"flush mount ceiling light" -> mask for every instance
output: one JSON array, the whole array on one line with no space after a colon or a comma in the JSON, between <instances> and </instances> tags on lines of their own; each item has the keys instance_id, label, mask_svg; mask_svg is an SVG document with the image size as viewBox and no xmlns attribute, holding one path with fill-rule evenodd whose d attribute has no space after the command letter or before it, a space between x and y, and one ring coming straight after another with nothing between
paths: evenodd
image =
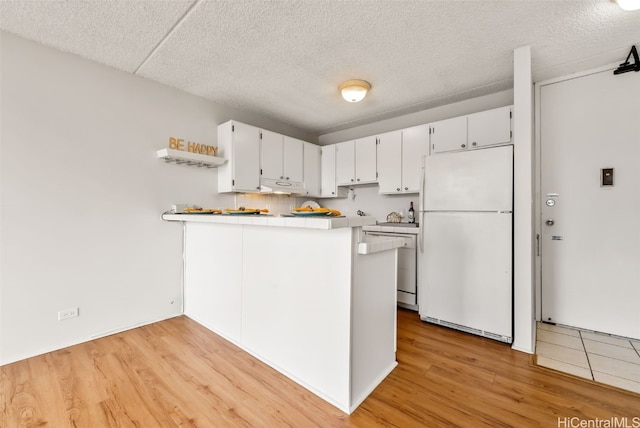
<instances>
[{"instance_id":1,"label":"flush mount ceiling light","mask_svg":"<svg viewBox=\"0 0 640 428\"><path fill-rule=\"evenodd\" d=\"M363 80L349 80L342 83L339 88L344 99L349 102L358 102L362 100L366 96L367 92L371 89L371 85L367 82Z\"/></svg>"},{"instance_id":2,"label":"flush mount ceiling light","mask_svg":"<svg viewBox=\"0 0 640 428\"><path fill-rule=\"evenodd\" d=\"M640 9L640 0L611 0L614 2L618 4L618 6L624 10L630 11Z\"/></svg>"}]
</instances>

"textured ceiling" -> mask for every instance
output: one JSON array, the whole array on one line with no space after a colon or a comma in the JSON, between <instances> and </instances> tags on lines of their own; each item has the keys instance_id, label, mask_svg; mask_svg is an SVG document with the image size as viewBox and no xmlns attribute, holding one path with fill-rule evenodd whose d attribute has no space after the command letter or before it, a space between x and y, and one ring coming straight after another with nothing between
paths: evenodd
<instances>
[{"instance_id":1,"label":"textured ceiling","mask_svg":"<svg viewBox=\"0 0 640 428\"><path fill-rule=\"evenodd\" d=\"M565 0L387 1L379 0L361 1L313 0L289 1L138 0L116 1L13 1L1 0L0 5L0 29L202 96L218 103L265 115L318 135L510 88L513 80L513 48L531 45L533 77L537 81L611 63L623 62L632 45L640 42L640 11L624 12L609 0ZM368 97L356 104L343 102L336 88L342 81L355 78L367 80L373 87Z\"/></svg>"}]
</instances>

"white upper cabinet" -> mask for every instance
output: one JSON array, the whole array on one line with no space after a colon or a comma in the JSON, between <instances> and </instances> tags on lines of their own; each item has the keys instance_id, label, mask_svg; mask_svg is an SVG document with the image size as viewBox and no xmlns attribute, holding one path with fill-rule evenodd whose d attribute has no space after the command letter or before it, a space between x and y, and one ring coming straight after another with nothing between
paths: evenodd
<instances>
[{"instance_id":1,"label":"white upper cabinet","mask_svg":"<svg viewBox=\"0 0 640 428\"><path fill-rule=\"evenodd\" d=\"M374 136L336 144L336 180L338 186L373 183L377 182L377 152L376 137Z\"/></svg>"},{"instance_id":2,"label":"white upper cabinet","mask_svg":"<svg viewBox=\"0 0 640 428\"><path fill-rule=\"evenodd\" d=\"M261 177L267 179L282 180L294 182L303 182L303 141L267 130L261 130Z\"/></svg>"},{"instance_id":3,"label":"white upper cabinet","mask_svg":"<svg viewBox=\"0 0 640 428\"><path fill-rule=\"evenodd\" d=\"M511 108L509 106L472 114L467 117L468 143L471 148L490 145L501 144L505 144L511 142Z\"/></svg>"},{"instance_id":4,"label":"white upper cabinet","mask_svg":"<svg viewBox=\"0 0 640 428\"><path fill-rule=\"evenodd\" d=\"M321 146L321 197L330 198L337 197L336 174L336 145Z\"/></svg>"},{"instance_id":5,"label":"white upper cabinet","mask_svg":"<svg viewBox=\"0 0 640 428\"><path fill-rule=\"evenodd\" d=\"M422 179L422 167L424 157L428 155L429 151L429 125L421 125L402 130L402 192L409 193L418 193L420 189L420 183Z\"/></svg>"},{"instance_id":6,"label":"white upper cabinet","mask_svg":"<svg viewBox=\"0 0 640 428\"><path fill-rule=\"evenodd\" d=\"M321 197L321 147L304 141L303 145L304 169L303 167L304 176L304 186L307 192L307 195L313 197ZM333 173L335 177L335 167ZM334 181L334 188L335 186L335 179Z\"/></svg>"},{"instance_id":7,"label":"white upper cabinet","mask_svg":"<svg viewBox=\"0 0 640 428\"><path fill-rule=\"evenodd\" d=\"M378 180L380 193L402 193L402 131L395 131L378 136Z\"/></svg>"},{"instance_id":8,"label":"white upper cabinet","mask_svg":"<svg viewBox=\"0 0 640 428\"><path fill-rule=\"evenodd\" d=\"M432 153L464 150L493 145L506 144L511 142L511 106L506 106L469 115L432 123L430 139Z\"/></svg>"},{"instance_id":9,"label":"white upper cabinet","mask_svg":"<svg viewBox=\"0 0 640 428\"><path fill-rule=\"evenodd\" d=\"M447 151L462 150L466 149L467 145L467 117L463 116L436 122L431 124L431 134L430 139L431 145L431 149L434 153Z\"/></svg>"},{"instance_id":10,"label":"white upper cabinet","mask_svg":"<svg viewBox=\"0 0 640 428\"><path fill-rule=\"evenodd\" d=\"M284 179L283 170L284 147L283 144L283 135L266 130L261 130L261 174L263 178L278 179Z\"/></svg>"},{"instance_id":11,"label":"white upper cabinet","mask_svg":"<svg viewBox=\"0 0 640 428\"><path fill-rule=\"evenodd\" d=\"M377 140L375 136L355 140L355 174L356 184L369 183L373 183L377 182Z\"/></svg>"},{"instance_id":12,"label":"white upper cabinet","mask_svg":"<svg viewBox=\"0 0 640 428\"><path fill-rule=\"evenodd\" d=\"M429 142L429 125L422 125L399 131L395 131L378 136L378 174L379 192L384 194L415 193L419 192L421 176L422 158L428 154Z\"/></svg>"},{"instance_id":13,"label":"white upper cabinet","mask_svg":"<svg viewBox=\"0 0 640 428\"><path fill-rule=\"evenodd\" d=\"M253 126L234 121L230 121L218 126L218 141L219 155L228 161L218 168L218 192L245 192L250 193L260 191L260 130Z\"/></svg>"},{"instance_id":14,"label":"white upper cabinet","mask_svg":"<svg viewBox=\"0 0 640 428\"><path fill-rule=\"evenodd\" d=\"M283 175L286 180L294 182L303 182L304 178L303 170L304 160L304 156L303 154L305 142L295 138L284 136L283 147L284 145L283 164Z\"/></svg>"},{"instance_id":15,"label":"white upper cabinet","mask_svg":"<svg viewBox=\"0 0 640 428\"><path fill-rule=\"evenodd\" d=\"M354 184L355 180L355 141L348 141L341 143L335 144L336 156L336 181L338 185L347 185Z\"/></svg>"}]
</instances>

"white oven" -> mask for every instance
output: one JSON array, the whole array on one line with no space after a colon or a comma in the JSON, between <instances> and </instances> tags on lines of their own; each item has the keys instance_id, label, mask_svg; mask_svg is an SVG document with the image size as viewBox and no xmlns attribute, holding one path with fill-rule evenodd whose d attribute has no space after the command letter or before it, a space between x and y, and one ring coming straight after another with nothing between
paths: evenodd
<instances>
[{"instance_id":1,"label":"white oven","mask_svg":"<svg viewBox=\"0 0 640 428\"><path fill-rule=\"evenodd\" d=\"M405 238L406 246L398 248L397 296L397 302L399 306L414 310L418 310L417 301L417 236L418 228L406 228L406 232L399 227L393 227L393 231L385 231L383 227L372 226L377 230L369 230L365 227L364 233L373 236L398 237Z\"/></svg>"}]
</instances>

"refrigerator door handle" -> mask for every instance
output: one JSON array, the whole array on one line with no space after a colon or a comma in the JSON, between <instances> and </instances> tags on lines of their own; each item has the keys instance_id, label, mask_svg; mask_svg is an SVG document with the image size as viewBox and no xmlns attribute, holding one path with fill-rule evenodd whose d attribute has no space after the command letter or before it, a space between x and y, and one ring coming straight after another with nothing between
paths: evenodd
<instances>
[{"instance_id":1,"label":"refrigerator door handle","mask_svg":"<svg viewBox=\"0 0 640 428\"><path fill-rule=\"evenodd\" d=\"M424 221L424 204L423 202L424 198L425 176L425 170L426 156L422 156L421 176L420 180L419 195L419 218L418 222L421 229L419 232L419 249L420 253L423 253L423 249Z\"/></svg>"},{"instance_id":2,"label":"refrigerator door handle","mask_svg":"<svg viewBox=\"0 0 640 428\"><path fill-rule=\"evenodd\" d=\"M424 253L423 248L424 225L423 221L424 217L424 211L419 211L419 222L420 226L419 237L419 249L420 253Z\"/></svg>"},{"instance_id":3,"label":"refrigerator door handle","mask_svg":"<svg viewBox=\"0 0 640 428\"><path fill-rule=\"evenodd\" d=\"M419 195L419 212L423 212L424 210L424 206L423 201L424 197L425 177L425 168L426 156L422 156L421 176L420 180Z\"/></svg>"}]
</instances>

